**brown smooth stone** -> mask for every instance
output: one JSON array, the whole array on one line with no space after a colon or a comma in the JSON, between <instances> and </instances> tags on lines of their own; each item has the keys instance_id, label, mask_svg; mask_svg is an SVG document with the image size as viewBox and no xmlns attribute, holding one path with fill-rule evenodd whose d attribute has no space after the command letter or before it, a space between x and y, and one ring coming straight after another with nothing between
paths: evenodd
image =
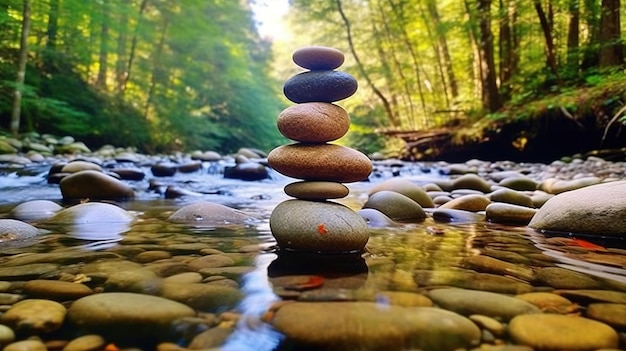
<instances>
[{"instance_id":1,"label":"brown smooth stone","mask_svg":"<svg viewBox=\"0 0 626 351\"><path fill-rule=\"evenodd\" d=\"M280 132L286 137L295 141L306 142L322 143L338 139L345 135L348 131L350 123L350 119L348 113L341 107L331 103L315 102L294 105L282 111L279 115L277 121L277 126Z\"/></svg>"},{"instance_id":2,"label":"brown smooth stone","mask_svg":"<svg viewBox=\"0 0 626 351\"><path fill-rule=\"evenodd\" d=\"M297 143L277 147L268 154L268 162L271 167L280 173L287 176L300 179L339 182L344 183L361 181L367 179L372 170L372 164L368 157L360 152L350 148L333 144L305 144Z\"/></svg>"},{"instance_id":3,"label":"brown smooth stone","mask_svg":"<svg viewBox=\"0 0 626 351\"><path fill-rule=\"evenodd\" d=\"M313 181L304 181L300 182L291 183L285 186L284 190L287 195L304 200L319 200L343 198L349 194L349 189L343 184L335 182Z\"/></svg>"},{"instance_id":4,"label":"brown smooth stone","mask_svg":"<svg viewBox=\"0 0 626 351\"><path fill-rule=\"evenodd\" d=\"M306 69L315 70L331 70L340 67L343 63L345 58L342 52L334 48L322 46L308 46L298 49L293 53L292 58L297 65Z\"/></svg>"}]
</instances>

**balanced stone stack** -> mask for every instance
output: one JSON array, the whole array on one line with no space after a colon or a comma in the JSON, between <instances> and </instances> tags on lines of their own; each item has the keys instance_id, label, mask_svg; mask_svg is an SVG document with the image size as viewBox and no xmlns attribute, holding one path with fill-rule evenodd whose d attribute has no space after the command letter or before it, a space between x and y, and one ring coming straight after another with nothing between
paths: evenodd
<instances>
[{"instance_id":1,"label":"balanced stone stack","mask_svg":"<svg viewBox=\"0 0 626 351\"><path fill-rule=\"evenodd\" d=\"M281 174L302 180L287 185L284 189L286 194L295 198L279 203L270 216L270 228L280 248L288 250L329 253L361 252L369 237L367 224L361 216L346 206L329 200L343 198L349 194L349 189L343 184L367 179L372 170L371 162L367 156L351 148L329 143L342 137L348 132L350 121L348 113L334 102L348 98L356 92L358 85L356 79L347 73L335 70L344 63L344 56L342 52L333 48L317 46L303 47L293 53L293 61L299 66L307 70L288 79L283 88L286 97L296 104L282 111L278 116L277 125L282 135L296 142L273 149L268 156L268 164Z\"/></svg>"}]
</instances>

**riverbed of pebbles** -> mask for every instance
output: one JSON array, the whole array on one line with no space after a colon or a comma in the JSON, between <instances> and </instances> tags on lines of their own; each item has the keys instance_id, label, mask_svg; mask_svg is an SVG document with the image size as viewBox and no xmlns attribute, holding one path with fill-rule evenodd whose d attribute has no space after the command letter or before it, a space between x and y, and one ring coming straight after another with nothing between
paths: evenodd
<instances>
[{"instance_id":1,"label":"riverbed of pebbles","mask_svg":"<svg viewBox=\"0 0 626 351\"><path fill-rule=\"evenodd\" d=\"M278 251L268 227L269 209L287 198L277 195L290 180L277 177L258 150L243 149L240 154L225 156L210 152L153 157L126 149L106 148L93 152L77 151L73 154L40 154L19 152L1 157L5 177L41 177L34 189L44 186L58 195L41 199L35 193L16 199L5 189L5 219L0 220L0 343L5 351L36 350L305 350L617 350L626 348L626 263L623 239L626 234L626 164L593 157L545 165L473 160L460 164L418 164L392 160L376 160L369 181L347 184L351 195L341 202L367 219L371 235L363 254L321 256L314 253ZM228 190L252 187L247 203L234 206ZM225 187L227 168L240 166L246 175ZM32 176L30 168L41 172Z\"/></svg>"}]
</instances>

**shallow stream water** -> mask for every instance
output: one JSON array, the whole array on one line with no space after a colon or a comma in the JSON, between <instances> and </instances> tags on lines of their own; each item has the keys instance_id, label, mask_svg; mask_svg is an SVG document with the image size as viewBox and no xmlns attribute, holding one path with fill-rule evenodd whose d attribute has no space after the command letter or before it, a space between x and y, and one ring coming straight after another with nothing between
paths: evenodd
<instances>
[{"instance_id":1,"label":"shallow stream water","mask_svg":"<svg viewBox=\"0 0 626 351\"><path fill-rule=\"evenodd\" d=\"M95 291L117 290L105 284L106 276L116 269L123 270L129 262L149 268L164 277L192 271L186 264L203 254L218 252L233 259L232 265L201 271L205 282L221 280L224 285L236 287L243 297L234 309L227 306L195 307L206 321L177 332L177 340L161 340L155 335L155 343L169 341L185 348L202 331L233 321L228 336L202 348L219 347L224 350L250 350L261 351L297 349L286 337L268 324L259 322L275 302L283 300L314 301L368 301L412 306L412 302L400 301L388 292L407 292L424 295L439 287L452 287L493 292L509 296L534 291L610 291L626 293L626 252L622 240L596 239L568 234L550 235L536 232L524 226L505 226L484 221L445 223L428 218L423 222L385 228L372 228L365 253L358 256L320 258L278 251L267 220L273 208L287 197L281 189L292 180L273 173L270 179L259 181L243 181L224 178L219 167L205 162L201 171L157 179L163 186L172 185L194 191L195 195L166 200L161 192L149 189L150 170L145 166L146 180L128 182L136 190L136 199L117 204L135 214L138 219L130 225L96 225L89 228L66 226L52 228L25 246L0 249L0 280L18 284L34 279L52 279L78 282L82 279ZM0 173L0 213L6 216L15 205L30 200L49 200L62 203L58 184L47 184L48 163L22 167L5 167ZM398 176L423 184L448 178L440 172L443 164L380 163L369 181L349 184L350 195L338 201L357 211L367 199L367 192L373 185L390 177ZM167 217L182 206L198 201L211 201L239 209L256 216L260 220L243 225L204 227L168 222ZM556 280L538 278L538 271L548 267L562 268L564 272L581 273L590 278L590 283L576 286L576 279L550 284ZM561 294L573 300L570 312L584 315L588 302L606 302L599 298L571 293ZM499 335L483 327L482 347L517 344L505 333ZM37 335L53 350L51 340L70 340L78 335L64 328L61 332ZM150 251L167 252L165 257L155 261L137 259L138 255ZM20 273L12 276L8 269L15 266L33 267L32 274ZM623 326L614 323L613 328L618 332L624 347ZM150 289L134 286L128 290L149 294ZM132 349L149 349L150 342L134 345ZM54 269L38 271L34 268L53 263ZM215 317L219 322L208 323L207 313ZM497 260L498 264L482 260L477 257ZM324 283L310 282L311 278L322 279ZM354 349L369 350L366 345ZM122 262L118 268L112 262Z\"/></svg>"}]
</instances>

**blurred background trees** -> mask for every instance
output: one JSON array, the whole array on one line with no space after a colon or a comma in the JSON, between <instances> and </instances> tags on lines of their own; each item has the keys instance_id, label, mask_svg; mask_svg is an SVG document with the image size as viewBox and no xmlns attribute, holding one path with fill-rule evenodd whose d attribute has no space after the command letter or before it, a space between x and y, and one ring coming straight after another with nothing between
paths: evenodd
<instances>
[{"instance_id":1,"label":"blurred background trees","mask_svg":"<svg viewBox=\"0 0 626 351\"><path fill-rule=\"evenodd\" d=\"M299 70L290 60L292 51L304 45L328 45L342 50L348 58L342 69L356 76L361 85L356 97L340 102L352 115L352 132L343 141L369 153L386 146L379 131L422 130L456 125L487 116L497 117L517 108L556 108L576 116L579 101L618 109L626 104L624 94L607 93L599 102L576 89L603 86L619 87L626 83L624 71L624 32L620 21L625 11L616 0L291 0L287 20L292 37L275 43L259 36L250 3L258 0L188 0L181 2L170 0L0 0L0 128L72 135L94 146L105 143L134 146L148 152L198 149L213 149L226 152L245 146L268 149L285 142L275 128L275 116L288 104L281 95L282 82ZM569 97L567 101L549 100L554 106L535 107L530 102L561 94ZM16 91L21 97L21 111L15 112ZM624 122L624 117L608 114L605 118Z\"/></svg>"},{"instance_id":2,"label":"blurred background trees","mask_svg":"<svg viewBox=\"0 0 626 351\"><path fill-rule=\"evenodd\" d=\"M73 136L93 145L107 143L123 146L134 146L146 151L170 151L178 149L214 149L226 152L242 146L268 148L280 142L280 136L275 127L275 117L284 106L279 97L280 83L273 82L267 73L267 63L271 59L270 44L259 37L254 26L250 9L245 2L192 0L182 2L162 0L50 0L40 1L20 0L0 0L0 124L2 128ZM21 95L21 119L16 119L14 104L16 91ZM25 31L28 46L20 45L20 38ZM26 75L19 73L23 62Z\"/></svg>"}]
</instances>

